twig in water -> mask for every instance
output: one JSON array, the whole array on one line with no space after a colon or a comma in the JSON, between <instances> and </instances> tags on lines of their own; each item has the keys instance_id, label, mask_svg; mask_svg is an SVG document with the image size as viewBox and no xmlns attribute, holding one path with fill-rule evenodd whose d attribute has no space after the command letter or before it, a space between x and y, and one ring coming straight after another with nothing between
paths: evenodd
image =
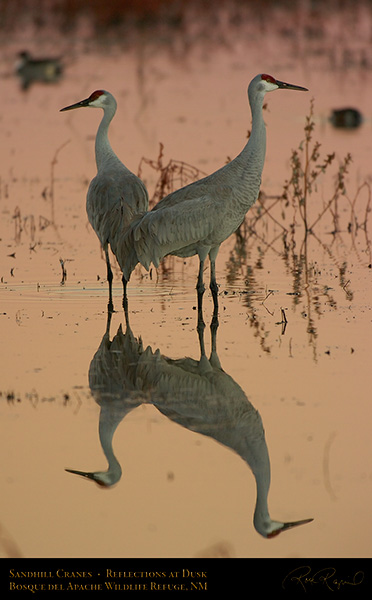
<instances>
[{"instance_id":1,"label":"twig in water","mask_svg":"<svg viewBox=\"0 0 372 600\"><path fill-rule=\"evenodd\" d=\"M273 290L269 290L269 291L264 299L261 304L262 304L269 314L272 316L274 313L269 310L265 305L265 301L266 301L268 297L274 293Z\"/></svg>"},{"instance_id":2,"label":"twig in water","mask_svg":"<svg viewBox=\"0 0 372 600\"><path fill-rule=\"evenodd\" d=\"M67 278L67 272L65 268L65 264L63 259L61 258L60 257L60 262L62 270L62 278L60 284L63 285L64 285Z\"/></svg>"},{"instance_id":3,"label":"twig in water","mask_svg":"<svg viewBox=\"0 0 372 600\"><path fill-rule=\"evenodd\" d=\"M283 308L281 308L281 321L280 321L275 324L280 325L278 324L282 325L282 332L281 330L282 335L284 335L288 321L287 320L285 312Z\"/></svg>"}]
</instances>

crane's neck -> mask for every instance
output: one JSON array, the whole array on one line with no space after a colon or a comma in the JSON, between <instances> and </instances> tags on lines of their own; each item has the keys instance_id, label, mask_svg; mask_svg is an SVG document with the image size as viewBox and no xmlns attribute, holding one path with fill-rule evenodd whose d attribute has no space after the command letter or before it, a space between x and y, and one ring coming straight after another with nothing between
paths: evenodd
<instances>
[{"instance_id":1,"label":"crane's neck","mask_svg":"<svg viewBox=\"0 0 372 600\"><path fill-rule=\"evenodd\" d=\"M261 173L263 169L266 151L266 128L263 117L263 105L264 95L261 93L256 92L256 93L249 92L249 99L252 115L252 122L251 133L248 141L240 156L245 160L249 159L257 171Z\"/></svg>"},{"instance_id":2,"label":"crane's neck","mask_svg":"<svg viewBox=\"0 0 372 600\"><path fill-rule=\"evenodd\" d=\"M108 106L104 108L104 113L97 132L95 143L95 151L97 168L99 172L108 161L116 160L119 161L116 155L112 149L108 137L108 129L112 119L114 117L116 110L116 105L114 106Z\"/></svg>"},{"instance_id":3,"label":"crane's neck","mask_svg":"<svg viewBox=\"0 0 372 600\"><path fill-rule=\"evenodd\" d=\"M231 169L235 179L235 185L240 187L240 201L246 212L254 203L258 196L261 183L261 178L265 160L266 148L266 128L262 113L264 95L261 93L250 93L249 98L252 114L252 124L250 137L246 145L237 157L227 165L227 169Z\"/></svg>"},{"instance_id":4,"label":"crane's neck","mask_svg":"<svg viewBox=\"0 0 372 600\"><path fill-rule=\"evenodd\" d=\"M266 150L266 128L263 117L263 106L264 94L257 94L249 99L252 113L252 128L249 143L255 147L255 152L259 153L263 166Z\"/></svg>"}]
</instances>

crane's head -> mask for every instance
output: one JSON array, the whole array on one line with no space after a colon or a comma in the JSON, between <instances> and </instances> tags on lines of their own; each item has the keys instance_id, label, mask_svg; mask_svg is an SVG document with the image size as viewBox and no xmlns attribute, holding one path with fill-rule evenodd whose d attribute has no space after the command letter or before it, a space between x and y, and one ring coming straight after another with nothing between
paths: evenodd
<instances>
[{"instance_id":1,"label":"crane's head","mask_svg":"<svg viewBox=\"0 0 372 600\"><path fill-rule=\"evenodd\" d=\"M270 519L259 523L259 519L255 518L254 521L254 525L258 533L259 533L264 537L270 539L275 537L282 532L290 529L313 521L313 518L311 518L293 522L286 522L286 523L274 521Z\"/></svg>"},{"instance_id":2,"label":"crane's head","mask_svg":"<svg viewBox=\"0 0 372 600\"><path fill-rule=\"evenodd\" d=\"M111 106L111 107L116 109L116 102L113 96L108 92L104 90L96 90L87 98L74 104L68 106L61 109L60 108L60 112L76 109L76 108L87 107L107 108Z\"/></svg>"},{"instance_id":3,"label":"crane's head","mask_svg":"<svg viewBox=\"0 0 372 600\"><path fill-rule=\"evenodd\" d=\"M307 88L283 82L276 79L272 76L267 74L259 74L252 80L249 86L249 91L254 93L255 92L260 92L264 94L268 92L273 91L277 89L282 89L304 91L308 91Z\"/></svg>"}]
</instances>

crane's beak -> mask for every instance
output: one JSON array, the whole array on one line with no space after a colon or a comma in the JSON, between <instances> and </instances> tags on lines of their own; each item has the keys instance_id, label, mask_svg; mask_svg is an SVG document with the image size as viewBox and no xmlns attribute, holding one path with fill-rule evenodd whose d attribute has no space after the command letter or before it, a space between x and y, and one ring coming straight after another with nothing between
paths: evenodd
<instances>
[{"instance_id":1,"label":"crane's beak","mask_svg":"<svg viewBox=\"0 0 372 600\"><path fill-rule=\"evenodd\" d=\"M280 81L276 80L275 81L278 86L279 88L280 89L294 90L303 91L308 91L308 89L307 88L295 85Z\"/></svg>"},{"instance_id":2,"label":"crane's beak","mask_svg":"<svg viewBox=\"0 0 372 600\"><path fill-rule=\"evenodd\" d=\"M90 98L88 98L81 101L61 109L60 108L60 112L76 109L77 108L89 106L90 100Z\"/></svg>"}]
</instances>

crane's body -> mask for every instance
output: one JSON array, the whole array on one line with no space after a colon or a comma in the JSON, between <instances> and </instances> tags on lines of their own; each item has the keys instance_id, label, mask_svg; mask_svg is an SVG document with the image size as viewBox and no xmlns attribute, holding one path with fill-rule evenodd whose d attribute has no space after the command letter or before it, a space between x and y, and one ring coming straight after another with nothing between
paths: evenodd
<instances>
[{"instance_id":1,"label":"crane's body","mask_svg":"<svg viewBox=\"0 0 372 600\"><path fill-rule=\"evenodd\" d=\"M127 229L134 218L145 213L148 209L149 202L147 190L143 182L122 163L113 150L108 139L108 129L112 119L116 113L117 105L115 98L108 91L100 90L92 93L91 97L60 110L65 111L88 106L103 109L104 113L97 132L95 144L95 151L97 170L97 174L90 183L87 194L86 207L89 221L97 235L105 255L107 268L107 277L109 285L109 303L112 308L112 285L113 275L110 263L109 248L115 253L114 249L116 245L115 240L118 235ZM126 281L123 277L123 284L125 289Z\"/></svg>"},{"instance_id":2,"label":"crane's body","mask_svg":"<svg viewBox=\"0 0 372 600\"><path fill-rule=\"evenodd\" d=\"M148 270L151 264L158 268L159 262L168 254L186 258L197 254L199 258L199 272L197 286L199 309L201 310L202 297L204 292L203 273L205 261L209 255L211 270L210 286L216 310L218 305L217 295L218 291L215 272L215 262L220 246L242 223L247 212L257 200L259 192L266 151L266 129L262 114L263 100L266 93L280 88L284 89L307 90L304 88L281 82L268 75L257 75L251 82L248 88L248 94L252 115L252 125L251 134L247 143L239 155L214 173L173 192L164 198L150 211L132 222L125 234L118 240L116 255L126 280L139 262Z\"/></svg>"}]
</instances>

